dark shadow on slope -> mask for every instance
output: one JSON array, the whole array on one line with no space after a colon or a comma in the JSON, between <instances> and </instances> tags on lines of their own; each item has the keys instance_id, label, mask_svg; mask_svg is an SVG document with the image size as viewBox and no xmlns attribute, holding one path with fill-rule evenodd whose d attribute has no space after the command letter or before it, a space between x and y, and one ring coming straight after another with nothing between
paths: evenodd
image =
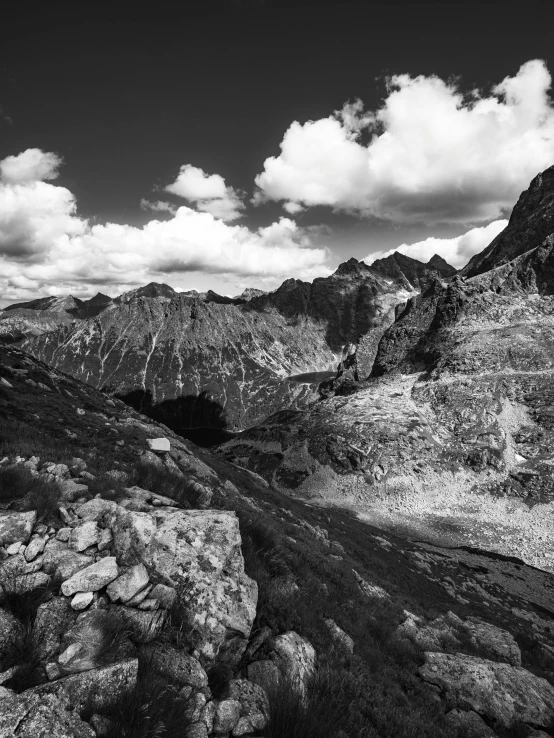
<instances>
[{"instance_id":1,"label":"dark shadow on slope","mask_svg":"<svg viewBox=\"0 0 554 738\"><path fill-rule=\"evenodd\" d=\"M202 392L198 395L187 395L157 403L153 402L151 390L134 390L124 395L117 395L118 398L139 412L153 419L166 425L175 432L200 446L209 448L236 437L237 433L228 430L223 406L218 402L212 399L206 392Z\"/></svg>"}]
</instances>

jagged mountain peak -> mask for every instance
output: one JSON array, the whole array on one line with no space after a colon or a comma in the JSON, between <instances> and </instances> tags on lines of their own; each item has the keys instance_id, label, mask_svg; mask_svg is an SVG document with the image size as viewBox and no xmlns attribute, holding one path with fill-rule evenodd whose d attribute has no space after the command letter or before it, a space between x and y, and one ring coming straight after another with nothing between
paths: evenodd
<instances>
[{"instance_id":1,"label":"jagged mountain peak","mask_svg":"<svg viewBox=\"0 0 554 738\"><path fill-rule=\"evenodd\" d=\"M371 270L364 261L360 261L353 257L352 257L346 261L340 264L336 270L331 276L336 277L353 277L362 275L367 276L371 275Z\"/></svg>"},{"instance_id":2,"label":"jagged mountain peak","mask_svg":"<svg viewBox=\"0 0 554 738\"><path fill-rule=\"evenodd\" d=\"M166 298L173 299L178 293L170 286L164 283L151 282L143 287L128 291L120 295L116 300L119 302L129 302L130 300L142 297L151 298Z\"/></svg>"},{"instance_id":3,"label":"jagged mountain peak","mask_svg":"<svg viewBox=\"0 0 554 738\"><path fill-rule=\"evenodd\" d=\"M10 305L5 308L5 311L9 311L23 309L27 309L40 311L61 312L66 312L72 310L78 309L83 302L77 298L75 298L71 295L66 296L52 296Z\"/></svg>"}]
</instances>

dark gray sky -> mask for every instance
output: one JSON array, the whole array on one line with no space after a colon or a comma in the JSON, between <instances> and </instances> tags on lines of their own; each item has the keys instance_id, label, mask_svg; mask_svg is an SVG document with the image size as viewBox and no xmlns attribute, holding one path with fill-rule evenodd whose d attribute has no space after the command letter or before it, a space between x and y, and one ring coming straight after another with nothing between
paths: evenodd
<instances>
[{"instance_id":1,"label":"dark gray sky","mask_svg":"<svg viewBox=\"0 0 554 738\"><path fill-rule=\"evenodd\" d=\"M37 208L67 218L88 219L86 226L64 224L36 236L37 223L23 223L35 201L9 205L14 211L0 222L0 296L7 300L59 291L89 292L99 286L111 292L148 277L183 288L211 286L229 294L246 284L274 287L285 275L309 278L351 256L358 257L431 238L453 238L503 219L536 169L554 162L553 124L543 71L537 66L517 76L523 64L538 59L551 64L553 4L549 2L335 2L201 2L196 11L155 4L146 13L92 5L62 14L48 8L34 15L21 3L18 18L3 27L0 45L0 161L33 148L62 158L57 177L39 183L70 191L77 210L53 192L55 202L44 206L45 191ZM200 221L142 237L128 227L175 220L171 212L141 207L141 199L216 213L217 224ZM487 125L448 107L455 85L462 94L478 88L482 98L506 103L506 109ZM217 200L189 196L199 178L175 186L181 195L165 191L186 164L224 179L225 194ZM306 129L307 121L324 121L357 97L368 111L388 110L375 124L363 124L359 109L354 127L336 123ZM12 169L4 178L4 188L37 187ZM282 216L295 221L297 229L258 234ZM507 77L514 78L514 100L490 91ZM270 168L265 159L279 157L284 136L296 120L300 126L289 136L290 149ZM241 201L235 219L219 220L217 208ZM120 224L126 231L91 234L92 225ZM520 141L532 137L536 160L522 154ZM303 258L300 249L330 249L324 257ZM140 258L135 262L132 242L119 253L119 240L137 241ZM100 254L115 255L114 265L104 274ZM80 240L52 251L51 243L62 237ZM371 139L384 134L390 138L371 151ZM147 256L161 243L159 261ZM265 269L263 248L273 249ZM386 78L409 74L389 86ZM230 238L234 244L232 253L223 253ZM516 122L501 122L515 111ZM266 170L259 189L254 179ZM274 264L283 259L282 275ZM259 204L250 202L257 189Z\"/></svg>"}]
</instances>

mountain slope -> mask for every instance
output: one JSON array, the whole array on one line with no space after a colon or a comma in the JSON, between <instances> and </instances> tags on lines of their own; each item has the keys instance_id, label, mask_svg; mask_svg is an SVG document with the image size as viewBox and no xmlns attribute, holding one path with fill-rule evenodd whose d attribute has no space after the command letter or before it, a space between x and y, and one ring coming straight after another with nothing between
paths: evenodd
<instances>
[{"instance_id":1,"label":"mountain slope","mask_svg":"<svg viewBox=\"0 0 554 738\"><path fill-rule=\"evenodd\" d=\"M374 521L407 535L496 550L508 555L516 555L543 568L554 571L554 485L552 481L554 426L552 419L554 367L554 233L533 248L538 232L554 231L554 202L546 191L532 200L538 209L526 211L525 222L530 224L527 242L523 226L515 234L510 225L505 231L495 268L471 278L456 276L445 285L435 281L425 292L411 298L381 339L370 380L336 385L335 395L301 412L278 413L220 448L225 456L256 471L281 490L328 505L347 506ZM506 254L516 251L521 255L506 263Z\"/></svg>"},{"instance_id":2,"label":"mountain slope","mask_svg":"<svg viewBox=\"0 0 554 738\"><path fill-rule=\"evenodd\" d=\"M177 293L168 287L153 284L115 299L96 319L78 323L27 341L24 348L45 362L99 388L127 397L138 407L177 429L195 426L243 428L285 406L300 406L314 399L314 387L288 382L288 376L336 368L344 345L360 341L358 360L366 374L371 368L380 335L394 319L394 307L415 291L411 284L407 290L405 277L388 279L363 263L350 259L328 278L315 280L312 284L290 279L272 293L255 296L248 300L224 298L211 293L204 297ZM424 274L425 264L412 270Z\"/></svg>"},{"instance_id":3,"label":"mountain slope","mask_svg":"<svg viewBox=\"0 0 554 738\"><path fill-rule=\"evenodd\" d=\"M464 738L469 723L484 736L531 735L531 724L548 729L553 706L547 703L554 680L552 617L554 610L554 577L519 561L484 552L402 540L340 509L321 509L268 488L259 477L189 443L121 403L11 347L0 345L0 474L20 469L24 479L40 479L56 473L77 477L79 487L60 505L71 524L68 529L50 500L48 524L38 523L29 550L49 536L44 555L33 559L23 543L19 553L1 551L0 582L11 571L31 571L44 577L41 567L58 556L102 562L106 552L92 545L80 555L63 543L68 532L73 542L86 529L106 528L106 510L124 514L131 525L141 525L135 548L140 552L152 531L163 531L166 514L195 523L184 538L168 534L153 560L170 566L191 564L191 550L210 553L203 563L204 612L219 600L218 617L226 613L219 589L206 587L205 577L220 573L213 557L225 543L228 532L214 538L209 519L228 519L239 530L246 574L258 583L256 618L241 662L234 662L223 686L205 673L191 651L196 631L182 625L176 641L171 619L158 640L144 644L133 630L133 654L149 658L161 648L174 679L194 676L194 684L173 690L193 699L181 717L179 730L196 720L194 730L205 737L214 735L213 723L198 722L199 706L238 718L237 705L227 694L256 696L257 676L280 667L275 650L279 641L314 649L315 688L304 701L310 724L322 736L356 738ZM107 604L103 588L92 594L93 604L75 612L54 579L40 613L47 616L49 677L39 676L32 687L4 682L0 704L0 725L13 725L13 705L32 711L37 694L60 695L61 703L50 700L48 735L56 735L59 715L102 725L92 718L88 699L92 684L106 700L95 699L95 713L121 719L111 708L122 688L117 676L128 660L106 666L89 663L67 675L54 672L71 623L86 622ZM121 611L147 622L164 622L164 605L155 610L129 602L110 604L107 613ZM289 695L269 692L270 716L295 708ZM147 450L147 439L167 437L171 451L156 455ZM455 681L468 663L478 674L491 675L490 679ZM190 492L198 483L205 494L201 509L190 509ZM121 529L107 550L121 562ZM290 649L285 663L291 671L299 661L298 647ZM4 510L8 497L4 488L0 508L1 523L16 509ZM11 601L0 601L0 618L9 626L12 622L5 611ZM243 573L238 565L222 572L232 581ZM142 468L141 488L128 487ZM228 588L229 608L236 607L233 590ZM70 688L71 704L64 704L65 685ZM65 478L65 488L75 486L76 480ZM116 724L109 735L122 735ZM157 681L153 695L163 694ZM261 735L250 728L248 736Z\"/></svg>"}]
</instances>

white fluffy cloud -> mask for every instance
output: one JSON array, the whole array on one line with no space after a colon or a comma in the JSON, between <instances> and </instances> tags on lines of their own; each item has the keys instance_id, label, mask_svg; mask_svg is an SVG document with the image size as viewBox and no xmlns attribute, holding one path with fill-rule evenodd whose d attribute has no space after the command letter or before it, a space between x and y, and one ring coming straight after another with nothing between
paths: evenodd
<instances>
[{"instance_id":1,"label":"white fluffy cloud","mask_svg":"<svg viewBox=\"0 0 554 738\"><path fill-rule=\"evenodd\" d=\"M62 162L61 158L55 154L50 152L45 152L36 148L26 150L15 156L8 156L0 162L0 178L2 182L12 184L27 183L55 179L58 175L58 169Z\"/></svg>"},{"instance_id":2,"label":"white fluffy cloud","mask_svg":"<svg viewBox=\"0 0 554 738\"><path fill-rule=\"evenodd\" d=\"M288 213L296 205L308 206L321 205L400 222L453 222L470 224L498 219L505 209L511 208L532 177L554 163L554 109L548 93L552 79L543 60L532 60L523 65L514 77L507 77L487 94L474 90L465 96L456 84L436 77L397 75L388 79L388 94L381 108L374 112L364 113L361 101L349 105L327 118L305 123L293 122L283 137L280 155L266 159L263 172L255 179L259 189L254 200L283 200ZM361 134L371 137L367 146L362 141Z\"/></svg>"},{"instance_id":3,"label":"white fluffy cloud","mask_svg":"<svg viewBox=\"0 0 554 738\"><path fill-rule=\"evenodd\" d=\"M208 175L200 168L188 164L182 166L175 182L165 187L165 191L183 198L195 204L200 211L210 213L215 217L224 221L230 221L235 220L241 216L240 210L245 209L240 196L234 188L226 186L224 178L217 174Z\"/></svg>"},{"instance_id":4,"label":"white fluffy cloud","mask_svg":"<svg viewBox=\"0 0 554 738\"><path fill-rule=\"evenodd\" d=\"M364 261L369 265L378 259L387 257L398 251L405 255L425 263L433 256L437 254L443 258L456 269L460 269L476 254L482 251L508 224L508 220L497 220L483 227L474 228L459 237L444 239L432 237L412 244L403 244L399 247L394 249L378 251L366 256Z\"/></svg>"},{"instance_id":5,"label":"white fluffy cloud","mask_svg":"<svg viewBox=\"0 0 554 738\"><path fill-rule=\"evenodd\" d=\"M253 231L244 226L230 224L208 212L200 212L186 206L174 208L163 202L143 203L143 207L169 212L169 220L152 220L141 228L110 223L93 225L77 216L75 198L69 190L37 179L44 176L45 168L35 170L35 181L27 173L25 183L0 181L0 297L12 300L70 291L77 295L89 292L91 284L112 293L152 281L168 281L176 287L187 272L200 272L235 277L238 283L245 277L263 279L270 289L292 274L307 279L328 274L326 250L312 247L308 231L299 228L293 220L285 217L268 227Z\"/></svg>"}]
</instances>

